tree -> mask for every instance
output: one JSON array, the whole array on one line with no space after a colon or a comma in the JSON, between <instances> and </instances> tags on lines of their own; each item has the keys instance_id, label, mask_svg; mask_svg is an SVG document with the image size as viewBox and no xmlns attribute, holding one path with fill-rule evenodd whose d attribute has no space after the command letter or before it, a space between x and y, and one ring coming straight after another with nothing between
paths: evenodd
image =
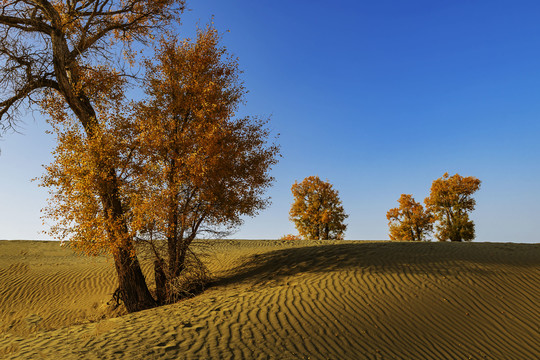
<instances>
[{"instance_id":1,"label":"tree","mask_svg":"<svg viewBox=\"0 0 540 360\"><path fill-rule=\"evenodd\" d=\"M62 102L75 116L88 140L98 144L104 127L95 108L95 101L108 95L100 89L100 81L108 79L107 74L112 73L115 79L124 74L115 63L115 48L123 48L128 61L134 60L134 52L130 51L133 42L151 38L154 31L163 29L179 16L184 6L183 0L96 0L92 1L64 0L16 0L1 2L0 25L0 58L3 63L0 79L1 96L0 115L3 131L12 127L17 118L18 110L30 104L37 103L46 95ZM115 227L106 226L106 241L108 249L113 255L118 276L120 296L130 312L152 307L155 303L149 292L136 255L126 222L125 211L126 207L119 192L118 170L102 157L95 155L92 159L92 172L100 174L97 185L100 203L93 210Z\"/></svg>"},{"instance_id":2,"label":"tree","mask_svg":"<svg viewBox=\"0 0 540 360\"><path fill-rule=\"evenodd\" d=\"M186 268L186 261L192 242L198 234L226 231L241 224L243 216L253 216L269 203L262 195L274 180L269 174L270 167L277 162L278 145L266 143L270 133L265 127L266 121L248 117L235 120L234 115L246 92L240 79L237 60L229 55L225 47L219 45L220 37L214 27L198 30L196 41L178 41L175 37L162 40L153 62L147 61L145 88L148 99L135 105L133 117L137 136L134 157L139 159L139 163L134 163L135 182L132 206L135 228L140 229L138 237L147 241L155 256L155 271L158 301L169 304L177 299L173 284ZM155 241L156 237L166 239L166 244ZM166 249L159 249L162 243Z\"/></svg>"},{"instance_id":3,"label":"tree","mask_svg":"<svg viewBox=\"0 0 540 360\"><path fill-rule=\"evenodd\" d=\"M428 236L432 230L433 226L433 217L429 212L425 211L422 205L414 200L411 194L402 194L399 199L398 202L400 206L389 210L386 216L389 221L390 239L394 241L426 241Z\"/></svg>"},{"instance_id":4,"label":"tree","mask_svg":"<svg viewBox=\"0 0 540 360\"><path fill-rule=\"evenodd\" d=\"M339 198L338 191L333 189L332 185L328 182L321 181L318 176L311 176L306 178L300 183L296 182L293 184L291 190L293 194L294 200L289 213L291 222L293 221L301 236L310 239L343 239L346 228L344 221L348 216L344 212L343 207Z\"/></svg>"},{"instance_id":5,"label":"tree","mask_svg":"<svg viewBox=\"0 0 540 360\"><path fill-rule=\"evenodd\" d=\"M263 194L273 181L268 171L277 161L279 147L266 141L270 134L264 125L268 122L247 117L235 119L234 114L246 91L240 81L237 60L227 55L226 48L219 46L220 37L215 29L198 30L196 41L185 40L181 42L173 37L162 39L153 60L146 60L145 100L128 104L125 100L122 81L113 74L101 80L108 89L107 95L96 100L95 106L101 122L93 137L88 137L77 120L66 112L61 101L54 97L48 97L43 107L48 109L58 140L54 161L42 178L43 185L55 190L46 214L57 222L51 229L52 236L63 238L69 237L72 244L88 253L97 253L112 246L105 234L111 232L146 243L154 256L157 303L162 304L177 301L176 285L186 266L191 244L197 235L203 233L222 233L242 223L241 217L254 215L269 203ZM97 163L116 169L118 193L124 207L122 222L113 221L102 208L99 199L100 184L108 179L108 173L96 170Z\"/></svg>"},{"instance_id":6,"label":"tree","mask_svg":"<svg viewBox=\"0 0 540 360\"><path fill-rule=\"evenodd\" d=\"M473 221L469 219L469 213L475 209L476 201L471 195L480 188L481 181L474 177L463 177L458 174L449 177L449 173L445 173L442 178L434 180L431 187L430 196L425 199L427 210L433 213L434 217L437 222L437 232L436 236L439 241L470 241L474 239L475 235L475 230Z\"/></svg>"}]
</instances>

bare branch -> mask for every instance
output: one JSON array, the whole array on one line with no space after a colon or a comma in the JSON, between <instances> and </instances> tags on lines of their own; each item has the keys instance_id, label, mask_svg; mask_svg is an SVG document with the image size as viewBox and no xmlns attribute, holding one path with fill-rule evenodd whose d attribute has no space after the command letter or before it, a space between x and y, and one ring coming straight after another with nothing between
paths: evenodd
<instances>
[{"instance_id":1,"label":"bare branch","mask_svg":"<svg viewBox=\"0 0 540 360\"><path fill-rule=\"evenodd\" d=\"M40 32L48 34L52 31L52 28L47 24L45 22L33 19L25 19L9 16L0 15L0 24L3 25L8 26L22 30L28 32Z\"/></svg>"}]
</instances>

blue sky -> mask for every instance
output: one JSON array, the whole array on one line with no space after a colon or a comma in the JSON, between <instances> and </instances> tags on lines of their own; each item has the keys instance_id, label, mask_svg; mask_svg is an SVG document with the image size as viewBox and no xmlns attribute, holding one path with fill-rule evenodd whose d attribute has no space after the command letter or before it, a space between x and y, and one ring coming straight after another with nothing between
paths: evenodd
<instances>
[{"instance_id":1,"label":"blue sky","mask_svg":"<svg viewBox=\"0 0 540 360\"><path fill-rule=\"evenodd\" d=\"M283 157L273 171L276 182L268 194L272 197L272 205L255 218L247 219L234 238L276 238L296 231L287 218L292 199L289 187L295 182L313 174L329 180L340 193L348 217L346 239L387 239L386 210L396 206L400 194L409 193L421 202L428 194L431 182L446 172L477 177L482 180L481 190L476 194L477 208L471 215L476 224L477 241L516 242L539 242L536 227L538 217L540 166L540 3L532 1L305 1L198 0L189 2L179 33L192 37L196 22L204 26L214 14L215 27L224 33L224 43L239 59L246 87L250 91L241 114L272 116L271 127L280 137ZM7 134L0 142L0 239L45 239L38 210L45 205L46 191L29 180L41 174L41 165L49 162L54 138L44 133L47 127L40 115L26 116L19 134Z\"/></svg>"}]
</instances>

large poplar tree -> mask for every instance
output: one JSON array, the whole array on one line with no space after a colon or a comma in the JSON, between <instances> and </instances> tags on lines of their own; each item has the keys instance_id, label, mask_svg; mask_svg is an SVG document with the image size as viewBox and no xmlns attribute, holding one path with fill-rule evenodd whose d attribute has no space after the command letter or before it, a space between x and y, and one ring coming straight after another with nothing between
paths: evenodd
<instances>
[{"instance_id":1,"label":"large poplar tree","mask_svg":"<svg viewBox=\"0 0 540 360\"><path fill-rule=\"evenodd\" d=\"M95 100L106 96L111 87L105 89L105 94L99 87L101 81L108 78L107 73L114 75L123 75L122 64L117 62L122 47L127 60L133 60L134 53L129 50L134 42L144 42L150 39L155 30L162 30L178 18L184 7L183 0L93 0L89 1L69 0L1 0L0 7L0 123L3 130L9 129L17 120L21 109L41 101L45 95L58 98L75 117L89 139L101 136L101 120L95 108ZM117 169L102 157L97 156L92 159L94 170L102 175L98 184L100 204L96 209L115 227L107 227L107 241L115 262L119 283L119 293L128 311L137 311L154 306L155 302L148 290L135 253L125 218L125 205L119 192Z\"/></svg>"}]
</instances>

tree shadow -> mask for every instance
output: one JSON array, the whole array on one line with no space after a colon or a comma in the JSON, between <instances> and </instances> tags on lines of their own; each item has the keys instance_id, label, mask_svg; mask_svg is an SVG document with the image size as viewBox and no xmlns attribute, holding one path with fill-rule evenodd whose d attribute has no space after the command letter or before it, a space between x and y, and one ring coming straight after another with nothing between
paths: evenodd
<instances>
[{"instance_id":1,"label":"tree shadow","mask_svg":"<svg viewBox=\"0 0 540 360\"><path fill-rule=\"evenodd\" d=\"M497 267L508 265L514 267L540 267L540 244L480 243L446 243L353 242L349 243L294 247L270 251L266 253L252 255L245 259L243 263L227 275L219 278L210 285L215 286L246 282L261 283L303 273L321 273L352 269L368 271L372 274L383 273L399 273L403 272L428 274L432 273L443 274L470 272L491 272L498 271Z\"/></svg>"}]
</instances>

